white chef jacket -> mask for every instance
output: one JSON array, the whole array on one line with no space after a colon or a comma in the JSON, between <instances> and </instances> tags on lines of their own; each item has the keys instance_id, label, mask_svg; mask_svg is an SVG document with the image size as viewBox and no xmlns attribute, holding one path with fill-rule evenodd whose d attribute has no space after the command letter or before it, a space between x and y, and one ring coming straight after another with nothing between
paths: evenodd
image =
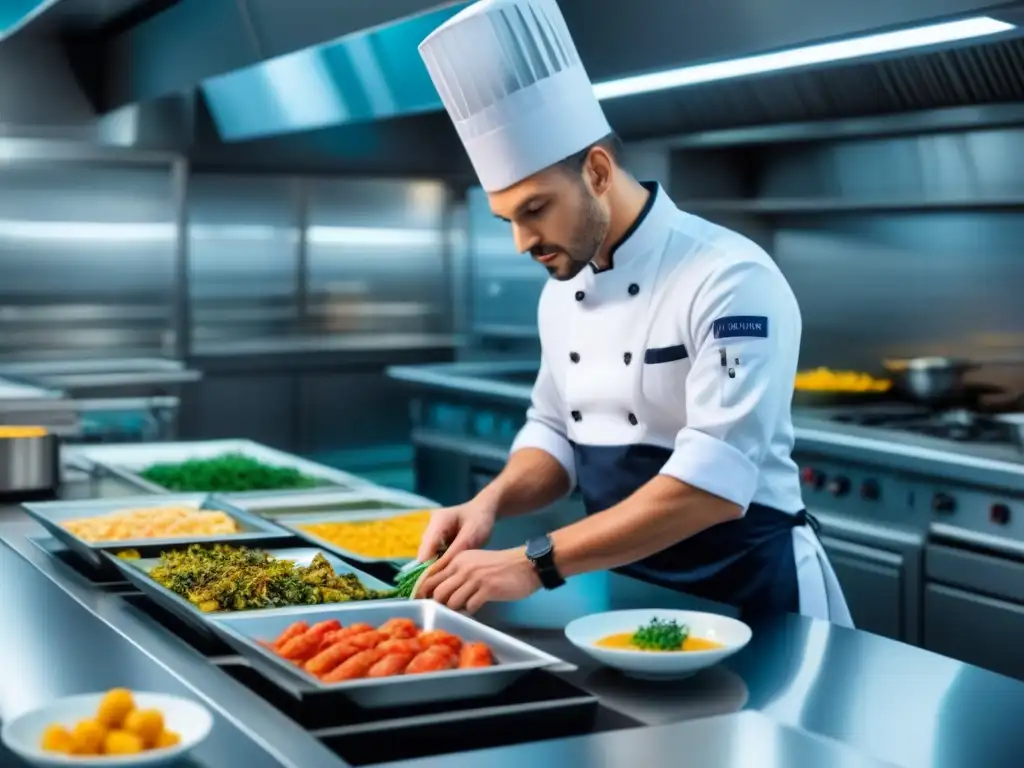
<instances>
[{"instance_id":1,"label":"white chef jacket","mask_svg":"<svg viewBox=\"0 0 1024 768\"><path fill-rule=\"evenodd\" d=\"M614 250L611 269L586 268L570 281L547 281L537 312L543 356L525 425L514 442L512 452L527 447L541 448L560 462L576 487L573 444L590 446L655 445L672 451L660 472L746 508L753 502L793 515L803 510L798 468L791 456L795 441L790 409L803 323L795 296L775 262L757 244L737 233L677 209L662 188L652 186L654 199L641 219ZM803 525L793 531L802 613L851 624L842 592L817 537Z\"/></svg>"}]
</instances>

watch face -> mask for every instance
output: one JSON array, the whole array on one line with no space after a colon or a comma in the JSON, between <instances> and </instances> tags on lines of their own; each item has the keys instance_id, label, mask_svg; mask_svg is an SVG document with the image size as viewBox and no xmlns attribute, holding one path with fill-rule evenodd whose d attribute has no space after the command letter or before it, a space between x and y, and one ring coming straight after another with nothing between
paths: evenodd
<instances>
[{"instance_id":1,"label":"watch face","mask_svg":"<svg viewBox=\"0 0 1024 768\"><path fill-rule=\"evenodd\" d=\"M535 560L551 552L551 544L548 537L538 537L528 541L526 547L526 554L529 559Z\"/></svg>"}]
</instances>

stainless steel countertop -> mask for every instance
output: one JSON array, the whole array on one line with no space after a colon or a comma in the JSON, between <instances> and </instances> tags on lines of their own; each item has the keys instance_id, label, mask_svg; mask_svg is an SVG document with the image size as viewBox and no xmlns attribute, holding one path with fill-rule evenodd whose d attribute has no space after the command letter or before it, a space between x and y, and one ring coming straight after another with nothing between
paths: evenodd
<instances>
[{"instance_id":1,"label":"stainless steel countertop","mask_svg":"<svg viewBox=\"0 0 1024 768\"><path fill-rule=\"evenodd\" d=\"M565 588L517 603L488 606L481 618L580 666L565 679L598 697L602 705L658 730L635 728L617 733L503 748L501 761L540 758L544 764L607 765L644 755L643 764L671 764L701 748L701 766L871 766L873 761L916 768L1000 768L1019 765L1024 749L1024 732L1015 727L1016 714L1024 710L1024 683L893 641L793 615L756 624L750 645L725 663L683 681L664 684L640 683L598 666L567 643L560 629L571 619L594 611L641 607L694 607L694 599L609 572L572 579ZM100 590L62 561L48 555L24 537L41 531L9 509L0 527L0 605L4 625L18 630L0 632L0 718L8 718L57 696L117 686L187 694L208 704L218 720L212 738L196 753L195 764L203 768L279 766L330 768L345 764L295 723L123 598L124 592ZM676 729L674 723L753 710L763 717ZM432 768L462 768L468 755L451 755L425 761ZM748 762L774 744L778 762ZM708 743L696 748L696 734ZM606 762L593 762L598 751Z\"/></svg>"},{"instance_id":2,"label":"stainless steel countertop","mask_svg":"<svg viewBox=\"0 0 1024 768\"><path fill-rule=\"evenodd\" d=\"M908 471L942 475L956 481L998 486L1013 491L1024 491L1024 456L1015 447L963 443L915 435L895 430L844 424L829 420L830 409L794 408L793 415L798 450L827 452L831 456L859 462L876 462L884 455L887 466ZM447 363L424 365L392 366L387 372L393 378L430 389L486 397L501 402L528 406L531 389L530 385L502 380L507 376L522 377L537 369L535 361L504 363Z\"/></svg>"},{"instance_id":3,"label":"stainless steel countertop","mask_svg":"<svg viewBox=\"0 0 1024 768\"><path fill-rule=\"evenodd\" d=\"M626 765L651 766L691 765L706 768L881 768L892 765L859 754L843 745L774 723L770 718L750 711L739 714L708 718L694 722L612 732L580 737L387 764L382 768L394 768L400 765L415 768L519 768L529 765L592 768L619 768Z\"/></svg>"},{"instance_id":4,"label":"stainless steel countertop","mask_svg":"<svg viewBox=\"0 0 1024 768\"><path fill-rule=\"evenodd\" d=\"M409 333L342 333L333 335L297 335L226 341L195 341L192 357L219 357L308 353L381 351L409 349L454 348L461 343L460 337L449 334Z\"/></svg>"},{"instance_id":5,"label":"stainless steel countertop","mask_svg":"<svg viewBox=\"0 0 1024 768\"><path fill-rule=\"evenodd\" d=\"M1014 714L1024 710L1024 683L922 649L865 632L838 627L792 614L753 624L753 640L743 651L716 667L677 683L635 682L595 663L566 640L560 628L576 617L597 611L645 607L709 609L707 604L617 574L592 574L570 582L564 589L530 598L524 605L484 609L480 618L580 667L563 677L598 697L605 706L652 726L750 710L758 711L776 723L839 742L864 755L893 764L917 768L1000 768L1020 765L1024 734L1013 726Z\"/></svg>"},{"instance_id":6,"label":"stainless steel countertop","mask_svg":"<svg viewBox=\"0 0 1024 768\"><path fill-rule=\"evenodd\" d=\"M125 686L137 690L184 695L204 703L216 717L213 733L182 768L299 768L345 766L343 762L288 718L211 664L204 656L116 595L102 591L66 564L46 555L26 539L26 535L44 535L43 529L22 515L17 507L0 507L0 674L0 723L61 696ZM65 488L66 495L80 498L94 495L90 487L72 483ZM0 766L20 768L20 763L0 746Z\"/></svg>"}]
</instances>

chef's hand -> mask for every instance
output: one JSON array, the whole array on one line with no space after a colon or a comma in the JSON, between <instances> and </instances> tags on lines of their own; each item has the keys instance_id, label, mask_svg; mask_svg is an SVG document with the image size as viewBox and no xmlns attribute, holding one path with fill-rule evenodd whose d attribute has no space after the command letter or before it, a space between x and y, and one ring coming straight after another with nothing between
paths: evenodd
<instances>
[{"instance_id":1,"label":"chef's hand","mask_svg":"<svg viewBox=\"0 0 1024 768\"><path fill-rule=\"evenodd\" d=\"M476 549L482 547L490 537L497 515L496 509L487 501L477 498L463 504L434 511L431 515L429 524L422 538L417 558L418 562L423 562L437 555L444 543L448 544L447 550L433 568L442 569L459 553L469 549Z\"/></svg>"},{"instance_id":2,"label":"chef's hand","mask_svg":"<svg viewBox=\"0 0 1024 768\"><path fill-rule=\"evenodd\" d=\"M524 546L513 549L495 551L475 549L461 552L450 559L447 565L435 564L418 587L415 598L432 598L452 609L474 613L488 602L521 600L531 595L542 586L533 565L526 557Z\"/></svg>"}]
</instances>

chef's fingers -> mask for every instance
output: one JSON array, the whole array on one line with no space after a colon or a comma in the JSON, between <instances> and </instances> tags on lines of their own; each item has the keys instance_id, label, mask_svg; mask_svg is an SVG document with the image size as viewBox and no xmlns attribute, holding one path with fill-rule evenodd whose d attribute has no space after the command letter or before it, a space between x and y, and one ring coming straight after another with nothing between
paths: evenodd
<instances>
[{"instance_id":1,"label":"chef's fingers","mask_svg":"<svg viewBox=\"0 0 1024 768\"><path fill-rule=\"evenodd\" d=\"M432 597L435 589L442 582L450 575L445 568L441 567L439 562L432 565L426 569L419 579L413 590L412 595L413 599L426 599Z\"/></svg>"},{"instance_id":2,"label":"chef's fingers","mask_svg":"<svg viewBox=\"0 0 1024 768\"><path fill-rule=\"evenodd\" d=\"M487 590L482 589L477 589L466 602L464 609L466 613L473 615L482 608L486 603L490 601Z\"/></svg>"},{"instance_id":3,"label":"chef's fingers","mask_svg":"<svg viewBox=\"0 0 1024 768\"><path fill-rule=\"evenodd\" d=\"M450 607L451 598L466 584L466 579L465 575L457 573L450 573L447 578L436 586L432 592L432 596L434 600Z\"/></svg>"},{"instance_id":4,"label":"chef's fingers","mask_svg":"<svg viewBox=\"0 0 1024 768\"><path fill-rule=\"evenodd\" d=\"M440 569L447 568L458 555L466 550L474 548L471 529L467 526L463 526L454 537L454 539L445 552L438 560L436 566Z\"/></svg>"},{"instance_id":5,"label":"chef's fingers","mask_svg":"<svg viewBox=\"0 0 1024 768\"><path fill-rule=\"evenodd\" d=\"M424 562L436 556L445 540L453 538L457 534L458 516L448 509L443 509L432 513L429 523L422 537L417 556L418 562Z\"/></svg>"},{"instance_id":6,"label":"chef's fingers","mask_svg":"<svg viewBox=\"0 0 1024 768\"><path fill-rule=\"evenodd\" d=\"M479 585L476 579L470 578L460 584L451 594L445 602L445 605L452 610L459 611L464 609L469 601L479 592ZM446 583L442 588L448 585Z\"/></svg>"}]
</instances>

